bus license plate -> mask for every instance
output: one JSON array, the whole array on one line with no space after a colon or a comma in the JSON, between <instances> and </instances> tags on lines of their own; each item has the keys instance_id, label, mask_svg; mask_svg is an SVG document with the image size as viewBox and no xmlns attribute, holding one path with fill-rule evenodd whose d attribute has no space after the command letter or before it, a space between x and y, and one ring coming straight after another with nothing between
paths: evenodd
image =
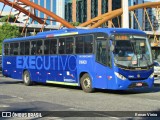
<instances>
[{"instance_id":1,"label":"bus license plate","mask_svg":"<svg viewBox=\"0 0 160 120\"><path fill-rule=\"evenodd\" d=\"M140 87L144 84L141 83L136 83L136 86Z\"/></svg>"}]
</instances>

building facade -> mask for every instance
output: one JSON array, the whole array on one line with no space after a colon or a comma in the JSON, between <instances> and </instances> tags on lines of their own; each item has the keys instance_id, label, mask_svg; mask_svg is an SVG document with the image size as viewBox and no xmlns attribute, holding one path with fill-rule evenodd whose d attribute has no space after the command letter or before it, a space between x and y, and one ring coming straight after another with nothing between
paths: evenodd
<instances>
[{"instance_id":1,"label":"building facade","mask_svg":"<svg viewBox=\"0 0 160 120\"><path fill-rule=\"evenodd\" d=\"M77 22L82 23L93 18L97 16L108 12L113 10L118 9L122 7L122 0L65 0L65 20L67 20L69 22ZM133 13L130 13L129 17L130 19L129 27L135 29L140 29L137 24L135 19ZM134 11L136 15L140 25L141 27L143 24L143 10L141 9ZM143 0L129 0L128 2L129 6L137 5L138 4L142 4L143 2ZM119 26L118 22L122 23L121 22L123 18L122 19L120 15L119 18L119 22L117 18L112 19L112 23L113 22L115 27L119 27ZM111 27L111 23L110 25L108 21L106 24L108 24L108 27Z\"/></svg>"},{"instance_id":2,"label":"building facade","mask_svg":"<svg viewBox=\"0 0 160 120\"><path fill-rule=\"evenodd\" d=\"M82 23L93 18L97 16L108 12L122 7L122 3L121 5L122 0L29 0L43 7L59 16L69 22L77 22ZM142 29L146 28L144 29L150 30L150 28L147 28L147 24L145 24L146 20L146 17L144 20L144 13L143 9L139 9L134 11L135 15L136 15L140 25L142 28ZM130 13L129 17L130 19L130 23L129 24L130 28L136 29L140 29L138 24L137 23L135 18L134 17L133 13ZM41 12L37 10L23 6L21 7L25 7L25 9L30 9L30 11L40 18L44 19L48 16L45 15ZM128 2L130 6L139 4L144 3L144 0L129 0ZM48 25L60 25L60 23L56 22L56 21L49 17L48 17L46 22L47 22ZM115 27L119 27L118 21L121 23L122 19L120 15L119 17L119 21L116 18L111 21L114 23ZM21 15L18 20L22 22L25 22L28 17L29 16L27 16L23 14L22 15L20 14ZM109 27L111 27L113 25L109 22L108 22L105 24ZM33 23L31 18L29 22L33 24L38 24L35 20ZM18 11L16 11L16 14L18 14ZM149 13L153 14L150 12L149 12ZM158 14L160 13L155 13Z\"/></svg>"},{"instance_id":3,"label":"building facade","mask_svg":"<svg viewBox=\"0 0 160 120\"><path fill-rule=\"evenodd\" d=\"M65 0L30 0L30 1L35 3L52 12L59 16L59 17L64 18L65 12L64 10ZM55 21L56 20L52 19L51 18L46 16L46 15L41 12L37 10L34 10L31 8L32 13L37 14L35 15L43 19L45 19L47 17L47 21L46 19L47 24L52 25L60 25L60 23ZM34 24L37 24L37 22L34 22ZM30 22L32 21L31 19Z\"/></svg>"},{"instance_id":4,"label":"building facade","mask_svg":"<svg viewBox=\"0 0 160 120\"><path fill-rule=\"evenodd\" d=\"M160 8L148 8L147 11L151 24L152 22L153 29L149 23L148 17L146 15L145 18L145 23L144 21L145 25L145 31L154 31L152 30L156 31L160 31ZM151 0L149 1L144 1L147 2L160 2L160 0L153 0L155 1Z\"/></svg>"},{"instance_id":5,"label":"building facade","mask_svg":"<svg viewBox=\"0 0 160 120\"><path fill-rule=\"evenodd\" d=\"M133 27L134 29L143 29L145 25L144 25L144 10L143 9L139 9L134 11L135 14L139 23L139 25L138 25L138 23L137 23L135 18L133 18ZM138 5L138 4L141 4L144 3L144 0L133 0L133 5ZM139 26L141 26L139 27ZM140 27L142 27L140 28Z\"/></svg>"},{"instance_id":6,"label":"building facade","mask_svg":"<svg viewBox=\"0 0 160 120\"><path fill-rule=\"evenodd\" d=\"M105 13L116 9L121 8L121 0L66 0L65 3L65 19L69 22L77 22L82 23L95 17L97 17L97 16ZM116 20L114 18L113 20L114 24Z\"/></svg>"}]
</instances>

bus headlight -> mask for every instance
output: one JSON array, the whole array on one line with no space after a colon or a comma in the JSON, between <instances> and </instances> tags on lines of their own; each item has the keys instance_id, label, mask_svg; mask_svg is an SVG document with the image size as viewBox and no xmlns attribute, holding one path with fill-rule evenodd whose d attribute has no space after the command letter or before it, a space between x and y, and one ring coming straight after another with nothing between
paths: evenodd
<instances>
[{"instance_id":1,"label":"bus headlight","mask_svg":"<svg viewBox=\"0 0 160 120\"><path fill-rule=\"evenodd\" d=\"M154 77L154 73L152 73L149 77L149 78L153 78Z\"/></svg>"},{"instance_id":2,"label":"bus headlight","mask_svg":"<svg viewBox=\"0 0 160 120\"><path fill-rule=\"evenodd\" d=\"M117 77L122 80L126 80L126 78L122 75L116 72L114 72Z\"/></svg>"}]
</instances>

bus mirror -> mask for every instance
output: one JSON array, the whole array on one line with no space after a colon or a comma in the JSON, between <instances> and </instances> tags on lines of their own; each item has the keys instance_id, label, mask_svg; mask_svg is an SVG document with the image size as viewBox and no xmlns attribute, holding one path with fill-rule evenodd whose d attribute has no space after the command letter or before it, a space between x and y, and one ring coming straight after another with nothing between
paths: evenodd
<instances>
[{"instance_id":1,"label":"bus mirror","mask_svg":"<svg viewBox=\"0 0 160 120\"><path fill-rule=\"evenodd\" d=\"M157 59L160 59L160 55L159 56L158 54Z\"/></svg>"},{"instance_id":2,"label":"bus mirror","mask_svg":"<svg viewBox=\"0 0 160 120\"><path fill-rule=\"evenodd\" d=\"M112 51L113 52L115 48L114 49L114 45L111 45L110 47L110 51Z\"/></svg>"},{"instance_id":3,"label":"bus mirror","mask_svg":"<svg viewBox=\"0 0 160 120\"><path fill-rule=\"evenodd\" d=\"M114 35L111 35L110 39L112 40L116 39L114 37Z\"/></svg>"}]
</instances>

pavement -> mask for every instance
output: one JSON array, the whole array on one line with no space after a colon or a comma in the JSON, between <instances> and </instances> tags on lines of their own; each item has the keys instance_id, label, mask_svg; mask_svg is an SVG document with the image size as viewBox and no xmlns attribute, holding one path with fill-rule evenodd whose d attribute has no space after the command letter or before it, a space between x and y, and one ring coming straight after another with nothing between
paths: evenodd
<instances>
[{"instance_id":1,"label":"pavement","mask_svg":"<svg viewBox=\"0 0 160 120\"><path fill-rule=\"evenodd\" d=\"M10 78L4 77L3 78L1 74L0 79L0 111L26 111L30 112L35 111L42 111L46 112L55 111L66 111L82 111L82 116L86 114L85 112L90 113L89 112L93 113L97 117L88 118L90 117L85 118L91 120L96 120L98 116L102 116L98 120L105 119L115 119L113 120L123 119L122 117L118 117L126 113L129 111L135 115L135 113L146 111L150 111L150 113L155 113L156 111L160 111L160 96L159 98L160 90L160 79L155 80L154 88L137 91L124 91L102 90L98 90L94 93L89 94L84 92L79 88L75 87L55 85L44 85L38 84L31 86L25 86L22 81L14 80ZM41 119L47 120L45 119L63 120L75 120L73 119L79 120L84 119L83 117L73 118L75 117L64 117L64 115L60 116L56 116L54 112L52 116L48 115L47 116L52 118L47 118L45 117ZM125 115L132 118L128 118L128 120L134 120L133 115ZM140 120L149 120L146 117ZM71 114L71 116L76 116L76 114ZM160 120L156 117L151 119L155 119ZM135 120L139 119L136 116ZM14 120L17 120L16 116ZM40 118L34 118L35 120Z\"/></svg>"}]
</instances>

